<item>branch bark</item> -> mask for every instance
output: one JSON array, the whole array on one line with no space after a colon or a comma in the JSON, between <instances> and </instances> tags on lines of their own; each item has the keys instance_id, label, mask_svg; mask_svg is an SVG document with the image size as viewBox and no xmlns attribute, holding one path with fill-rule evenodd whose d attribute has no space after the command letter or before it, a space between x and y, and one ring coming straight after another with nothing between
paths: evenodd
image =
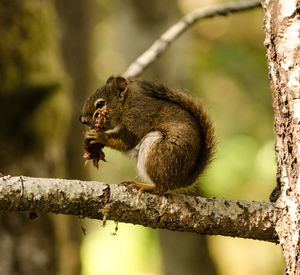
<instances>
[{"instance_id":1,"label":"branch bark","mask_svg":"<svg viewBox=\"0 0 300 275\"><path fill-rule=\"evenodd\" d=\"M113 185L96 182L87 182L76 180L67 180L25 177L21 176L17 177L5 176L0 179L0 210L41 212L46 213L51 212L59 214L69 214L103 220L109 219L116 221L143 225L154 228L163 228L175 231L195 232L200 234L219 235L247 238L273 242L277 242L277 236L275 232L275 226L278 214L274 204L261 201L238 201L223 199L197 197L177 194L160 195L145 193L139 199L137 190L130 191L123 185Z\"/></svg>"},{"instance_id":2,"label":"branch bark","mask_svg":"<svg viewBox=\"0 0 300 275\"><path fill-rule=\"evenodd\" d=\"M221 4L216 5L205 8L201 8L193 11L185 16L178 22L161 35L159 39L154 42L151 47L135 60L127 69L124 73L124 77L130 78L137 77L167 49L173 41L177 38L190 27L199 21L203 19L211 18L219 16L226 16L233 13L249 10L261 6L260 0L247 0L249 1L236 2L232 2Z\"/></svg>"}]
</instances>

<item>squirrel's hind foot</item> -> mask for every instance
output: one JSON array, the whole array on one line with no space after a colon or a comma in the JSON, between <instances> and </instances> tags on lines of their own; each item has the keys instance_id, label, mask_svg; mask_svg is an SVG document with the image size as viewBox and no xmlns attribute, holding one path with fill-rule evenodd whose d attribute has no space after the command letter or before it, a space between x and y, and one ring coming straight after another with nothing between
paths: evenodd
<instances>
[{"instance_id":1,"label":"squirrel's hind foot","mask_svg":"<svg viewBox=\"0 0 300 275\"><path fill-rule=\"evenodd\" d=\"M138 189L138 197L140 198L142 194L142 193L147 192L153 192L155 189L155 185L151 185L142 183L140 183L133 181L125 181L120 184L126 185L131 191L134 188Z\"/></svg>"}]
</instances>

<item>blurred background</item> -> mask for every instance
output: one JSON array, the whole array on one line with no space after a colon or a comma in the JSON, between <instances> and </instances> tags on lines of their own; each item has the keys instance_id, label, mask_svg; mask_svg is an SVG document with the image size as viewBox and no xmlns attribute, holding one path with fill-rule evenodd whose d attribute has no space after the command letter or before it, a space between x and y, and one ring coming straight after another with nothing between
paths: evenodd
<instances>
[{"instance_id":1,"label":"blurred background","mask_svg":"<svg viewBox=\"0 0 300 275\"><path fill-rule=\"evenodd\" d=\"M0 171L5 174L104 181L108 183L116 183L136 177L134 162L116 151L105 149L107 163L102 162L98 171L89 164L84 168L82 141L83 128L78 121L81 108L87 96L104 83L109 76L120 74L168 28L185 14L195 9L221 2L216 0L88 0L84 1L50 0L0 0ZM183 35L141 76L145 79L163 83L170 87L186 89L202 100L215 123L218 142L217 153L214 161L199 182L204 196L248 200L267 200L275 184L276 165L274 151L273 113L265 54L262 9L258 9L225 17L210 19L194 26ZM165 230L154 230L139 226L110 222L103 229L101 222L62 215L42 215L31 221L26 214L14 213L0 213L0 274L54 274L111 275L124 274L145 275L218 274L223 275L282 274L283 262L280 247L264 242L223 237L219 236L205 237L189 233L178 233Z\"/></svg>"}]
</instances>

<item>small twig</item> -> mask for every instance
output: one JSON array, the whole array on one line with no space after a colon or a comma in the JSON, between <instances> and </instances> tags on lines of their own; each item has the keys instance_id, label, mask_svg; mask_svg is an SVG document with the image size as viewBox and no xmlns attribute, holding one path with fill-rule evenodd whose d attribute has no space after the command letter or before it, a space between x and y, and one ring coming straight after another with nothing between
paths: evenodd
<instances>
[{"instance_id":1,"label":"small twig","mask_svg":"<svg viewBox=\"0 0 300 275\"><path fill-rule=\"evenodd\" d=\"M24 195L24 181L22 177L23 176L20 176L21 188L21 194L22 198Z\"/></svg>"},{"instance_id":2,"label":"small twig","mask_svg":"<svg viewBox=\"0 0 300 275\"><path fill-rule=\"evenodd\" d=\"M190 27L197 22L202 19L210 18L218 16L225 16L229 14L252 9L261 6L261 2L258 0L248 0L250 1L235 2L231 2L223 4L215 5L210 7L198 9L190 13L185 16L178 22L161 35L159 39L154 42L151 47L135 60L127 69L123 75L127 78L131 78L139 76L148 66L156 60L159 55L166 51L166 50L175 39Z\"/></svg>"},{"instance_id":3,"label":"small twig","mask_svg":"<svg viewBox=\"0 0 300 275\"><path fill-rule=\"evenodd\" d=\"M102 227L105 227L106 225L107 218L107 214L104 214L102 220Z\"/></svg>"},{"instance_id":4,"label":"small twig","mask_svg":"<svg viewBox=\"0 0 300 275\"><path fill-rule=\"evenodd\" d=\"M118 226L118 222L115 221L115 225L114 232L111 233L112 236L117 236L117 234L119 227Z\"/></svg>"},{"instance_id":5,"label":"small twig","mask_svg":"<svg viewBox=\"0 0 300 275\"><path fill-rule=\"evenodd\" d=\"M82 226L81 225L81 229L84 236L86 236L87 235L86 230L86 228Z\"/></svg>"}]
</instances>

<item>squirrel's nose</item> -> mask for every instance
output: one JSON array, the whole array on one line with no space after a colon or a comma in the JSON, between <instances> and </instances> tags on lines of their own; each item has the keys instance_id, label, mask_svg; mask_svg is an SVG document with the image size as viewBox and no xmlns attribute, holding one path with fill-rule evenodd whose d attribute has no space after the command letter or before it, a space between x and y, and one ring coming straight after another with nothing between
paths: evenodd
<instances>
[{"instance_id":1,"label":"squirrel's nose","mask_svg":"<svg viewBox=\"0 0 300 275\"><path fill-rule=\"evenodd\" d=\"M81 115L80 114L79 119L80 123L84 124L88 124L88 119L85 117Z\"/></svg>"}]
</instances>

